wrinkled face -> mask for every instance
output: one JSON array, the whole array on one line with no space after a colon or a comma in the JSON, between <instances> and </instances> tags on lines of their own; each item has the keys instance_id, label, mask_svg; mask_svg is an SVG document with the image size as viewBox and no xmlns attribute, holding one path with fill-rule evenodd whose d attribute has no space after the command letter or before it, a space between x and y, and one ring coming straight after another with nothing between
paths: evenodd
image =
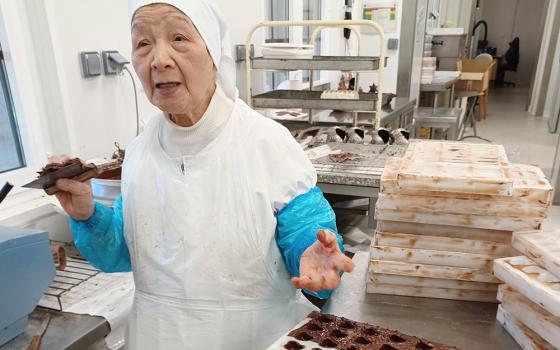
<instances>
[{"instance_id":1,"label":"wrinkled face","mask_svg":"<svg viewBox=\"0 0 560 350\"><path fill-rule=\"evenodd\" d=\"M211 57L204 41L189 18L175 7L165 4L153 4L141 8L135 13L132 24L132 64L141 81L149 101L164 112L175 114L190 114L203 106L209 99L214 91L216 71Z\"/></svg>"}]
</instances>

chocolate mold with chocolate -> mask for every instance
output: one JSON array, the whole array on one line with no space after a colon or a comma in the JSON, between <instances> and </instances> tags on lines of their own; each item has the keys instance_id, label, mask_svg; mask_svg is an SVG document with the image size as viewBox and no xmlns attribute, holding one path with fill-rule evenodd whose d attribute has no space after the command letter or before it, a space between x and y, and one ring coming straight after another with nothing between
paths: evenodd
<instances>
[{"instance_id":1,"label":"chocolate mold with chocolate","mask_svg":"<svg viewBox=\"0 0 560 350\"><path fill-rule=\"evenodd\" d=\"M353 321L345 318L313 311L308 317L285 336L273 344L268 350L295 349L307 350L320 349L355 350L459 350L458 348L441 344L380 327Z\"/></svg>"}]
</instances>

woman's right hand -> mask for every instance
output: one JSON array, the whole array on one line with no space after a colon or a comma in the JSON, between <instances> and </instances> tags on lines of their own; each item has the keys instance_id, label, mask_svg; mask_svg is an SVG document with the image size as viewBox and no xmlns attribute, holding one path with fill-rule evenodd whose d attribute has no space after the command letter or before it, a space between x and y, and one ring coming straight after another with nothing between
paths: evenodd
<instances>
[{"instance_id":1,"label":"woman's right hand","mask_svg":"<svg viewBox=\"0 0 560 350\"><path fill-rule=\"evenodd\" d=\"M68 179L60 179L55 183L59 190L55 195L66 213L75 219L83 221L88 219L93 215L94 209L94 202L90 182L83 183ZM68 156L64 155L49 157L49 163L63 163L71 159Z\"/></svg>"}]
</instances>

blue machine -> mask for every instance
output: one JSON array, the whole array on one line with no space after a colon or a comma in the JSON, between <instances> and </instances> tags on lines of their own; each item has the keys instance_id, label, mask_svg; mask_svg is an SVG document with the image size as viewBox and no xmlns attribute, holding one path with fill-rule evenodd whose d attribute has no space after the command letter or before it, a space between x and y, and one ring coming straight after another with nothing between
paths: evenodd
<instances>
[{"instance_id":1,"label":"blue machine","mask_svg":"<svg viewBox=\"0 0 560 350\"><path fill-rule=\"evenodd\" d=\"M0 226L0 346L6 343L17 336L25 330L29 314L33 311L41 297L52 281L55 275L55 269L47 231L4 227Z\"/></svg>"}]
</instances>

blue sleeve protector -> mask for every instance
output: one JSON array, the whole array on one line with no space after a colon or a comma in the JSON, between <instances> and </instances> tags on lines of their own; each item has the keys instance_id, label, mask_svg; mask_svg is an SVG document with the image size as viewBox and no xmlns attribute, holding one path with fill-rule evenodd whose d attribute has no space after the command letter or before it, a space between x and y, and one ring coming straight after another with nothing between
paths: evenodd
<instances>
[{"instance_id":1,"label":"blue sleeve protector","mask_svg":"<svg viewBox=\"0 0 560 350\"><path fill-rule=\"evenodd\" d=\"M300 259L305 250L317 241L317 232L322 229L328 230L336 234L341 251L345 252L342 243L342 238L338 233L336 226L336 218L333 210L321 191L318 187L314 187L306 193L296 197L287 205L278 212L277 217L276 240L288 269L289 273L293 276L300 277ZM316 292L306 290L306 292L322 299L328 298L333 290L323 290Z\"/></svg>"},{"instance_id":2,"label":"blue sleeve protector","mask_svg":"<svg viewBox=\"0 0 560 350\"><path fill-rule=\"evenodd\" d=\"M76 220L72 218L70 220L70 227L74 237L74 241L76 246L82 255L94 266L104 272L131 272L131 263L130 256L124 236L123 224L122 195L114 202L113 209L96 202L93 215L87 220L83 221Z\"/></svg>"}]
</instances>

